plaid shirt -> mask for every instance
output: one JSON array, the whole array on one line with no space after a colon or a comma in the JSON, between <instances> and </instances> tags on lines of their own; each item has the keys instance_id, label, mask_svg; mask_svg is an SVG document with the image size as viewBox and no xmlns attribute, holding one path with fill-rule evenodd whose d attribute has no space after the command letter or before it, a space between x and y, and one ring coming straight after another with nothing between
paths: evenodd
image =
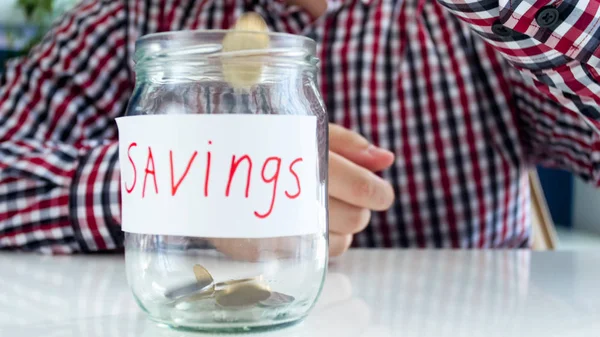
<instances>
[{"instance_id":1,"label":"plaid shirt","mask_svg":"<svg viewBox=\"0 0 600 337\"><path fill-rule=\"evenodd\" d=\"M528 247L530 235L528 172L536 163L570 170L588 181L600 182L600 142L595 127L600 125L600 3L593 1L557 0L353 0L331 1L327 13L315 20L299 8L276 1L252 0L85 0L59 20L43 40L26 58L10 61L0 86L0 247L55 253L117 249L124 243L120 226L120 194L115 117L123 115L134 84L132 56L136 39L145 34L169 30L229 28L245 10L261 13L272 30L313 37L319 44L318 55L322 62L319 83L331 121L359 132L375 144L396 152L397 158L393 166L380 174L393 184L397 198L390 211L375 213L367 229L356 235L354 246L405 247Z\"/></svg>"}]
</instances>

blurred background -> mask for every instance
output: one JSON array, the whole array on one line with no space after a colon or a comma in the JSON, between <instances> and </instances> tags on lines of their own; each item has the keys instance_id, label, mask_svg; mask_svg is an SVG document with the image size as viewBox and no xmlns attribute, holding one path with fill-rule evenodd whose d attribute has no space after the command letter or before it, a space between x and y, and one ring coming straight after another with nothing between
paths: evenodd
<instances>
[{"instance_id":1,"label":"blurred background","mask_svg":"<svg viewBox=\"0 0 600 337\"><path fill-rule=\"evenodd\" d=\"M44 34L55 19L75 4L77 0L0 0L0 71L3 70L5 61L9 58L17 56L26 52L33 45L40 41Z\"/></svg>"},{"instance_id":2,"label":"blurred background","mask_svg":"<svg viewBox=\"0 0 600 337\"><path fill-rule=\"evenodd\" d=\"M577 249L600 248L600 189L585 183L578 178L567 172L543 168L538 168L538 174L547 206L558 235L558 249ZM0 0L0 74L4 69L4 65L7 60L24 54L42 38L44 34L55 19L75 4L78 0Z\"/></svg>"}]
</instances>

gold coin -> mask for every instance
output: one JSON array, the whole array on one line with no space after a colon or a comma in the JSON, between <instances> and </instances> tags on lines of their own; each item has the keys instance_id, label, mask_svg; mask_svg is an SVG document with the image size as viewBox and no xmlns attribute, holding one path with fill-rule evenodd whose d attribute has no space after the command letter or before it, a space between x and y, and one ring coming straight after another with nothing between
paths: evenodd
<instances>
[{"instance_id":1,"label":"gold coin","mask_svg":"<svg viewBox=\"0 0 600 337\"><path fill-rule=\"evenodd\" d=\"M203 284L208 282L208 284L210 284L214 282L212 275L202 266L198 264L197 264L193 266L193 271L197 281L199 284Z\"/></svg>"},{"instance_id":2,"label":"gold coin","mask_svg":"<svg viewBox=\"0 0 600 337\"><path fill-rule=\"evenodd\" d=\"M228 287L246 283L260 283L263 281L262 274L261 276L251 277L252 278L235 279L219 282L214 285L218 288Z\"/></svg>"},{"instance_id":3,"label":"gold coin","mask_svg":"<svg viewBox=\"0 0 600 337\"><path fill-rule=\"evenodd\" d=\"M237 21L234 27L235 30L244 31L259 31L264 32L268 31L268 27L263 18L258 14L254 12L248 12L241 15Z\"/></svg>"},{"instance_id":4,"label":"gold coin","mask_svg":"<svg viewBox=\"0 0 600 337\"><path fill-rule=\"evenodd\" d=\"M271 293L267 286L257 283L239 283L241 284L232 285L225 289L216 296L216 303L220 306L226 308L243 308L256 305L256 304L269 298Z\"/></svg>"},{"instance_id":5,"label":"gold coin","mask_svg":"<svg viewBox=\"0 0 600 337\"><path fill-rule=\"evenodd\" d=\"M263 49L268 48L270 40L268 34L268 27L262 17L256 13L250 12L242 15L238 20L231 31L224 38L222 47L224 52L259 49Z\"/></svg>"},{"instance_id":6,"label":"gold coin","mask_svg":"<svg viewBox=\"0 0 600 337\"><path fill-rule=\"evenodd\" d=\"M224 53L246 51L259 50L268 48L270 40L268 34L268 27L260 15L251 12L245 14L240 17L231 31L227 33L222 42L222 50ZM222 57L222 64L224 77L232 87L239 88L248 88L258 82L262 74L262 61L259 56L252 57L251 55L231 55Z\"/></svg>"}]
</instances>

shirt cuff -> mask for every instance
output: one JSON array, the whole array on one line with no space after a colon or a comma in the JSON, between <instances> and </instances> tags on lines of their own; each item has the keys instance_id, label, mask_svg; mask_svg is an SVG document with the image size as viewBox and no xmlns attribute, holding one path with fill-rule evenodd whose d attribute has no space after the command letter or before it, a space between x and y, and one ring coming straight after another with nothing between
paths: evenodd
<instances>
[{"instance_id":1,"label":"shirt cuff","mask_svg":"<svg viewBox=\"0 0 600 337\"><path fill-rule=\"evenodd\" d=\"M590 65L594 67L600 66L600 3L596 0L587 1L569 0L539 0L535 1L521 0L500 0L500 22L506 27L518 32L532 37L549 47L568 57Z\"/></svg>"},{"instance_id":2,"label":"shirt cuff","mask_svg":"<svg viewBox=\"0 0 600 337\"><path fill-rule=\"evenodd\" d=\"M71 188L70 199L70 214L76 238L80 245L83 252L91 252L117 249L123 246L123 235L120 225L121 210L120 205L120 176L118 164L118 142L110 142L91 147L81 157Z\"/></svg>"}]
</instances>

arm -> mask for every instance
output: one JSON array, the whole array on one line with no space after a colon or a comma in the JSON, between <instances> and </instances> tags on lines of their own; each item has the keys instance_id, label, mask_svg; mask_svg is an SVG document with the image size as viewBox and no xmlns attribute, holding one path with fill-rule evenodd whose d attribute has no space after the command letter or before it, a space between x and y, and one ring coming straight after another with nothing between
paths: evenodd
<instances>
[{"instance_id":1,"label":"arm","mask_svg":"<svg viewBox=\"0 0 600 337\"><path fill-rule=\"evenodd\" d=\"M596 0L586 2L573 0L555 1L541 0L537 1L509 0L472 1L466 0L438 0L442 4L467 23L513 66L509 71L508 78L519 114L523 139L531 160L549 166L571 170L586 180L600 183L600 76L600 2Z\"/></svg>"},{"instance_id":2,"label":"arm","mask_svg":"<svg viewBox=\"0 0 600 337\"><path fill-rule=\"evenodd\" d=\"M63 17L49 32L42 43L34 48L27 57L9 63L0 83L0 248L38 251L46 253L65 253L107 250L121 247L122 241L120 228L119 183L115 118L124 111L133 84L128 65L127 22L123 2L89 0L83 2Z\"/></svg>"}]
</instances>

